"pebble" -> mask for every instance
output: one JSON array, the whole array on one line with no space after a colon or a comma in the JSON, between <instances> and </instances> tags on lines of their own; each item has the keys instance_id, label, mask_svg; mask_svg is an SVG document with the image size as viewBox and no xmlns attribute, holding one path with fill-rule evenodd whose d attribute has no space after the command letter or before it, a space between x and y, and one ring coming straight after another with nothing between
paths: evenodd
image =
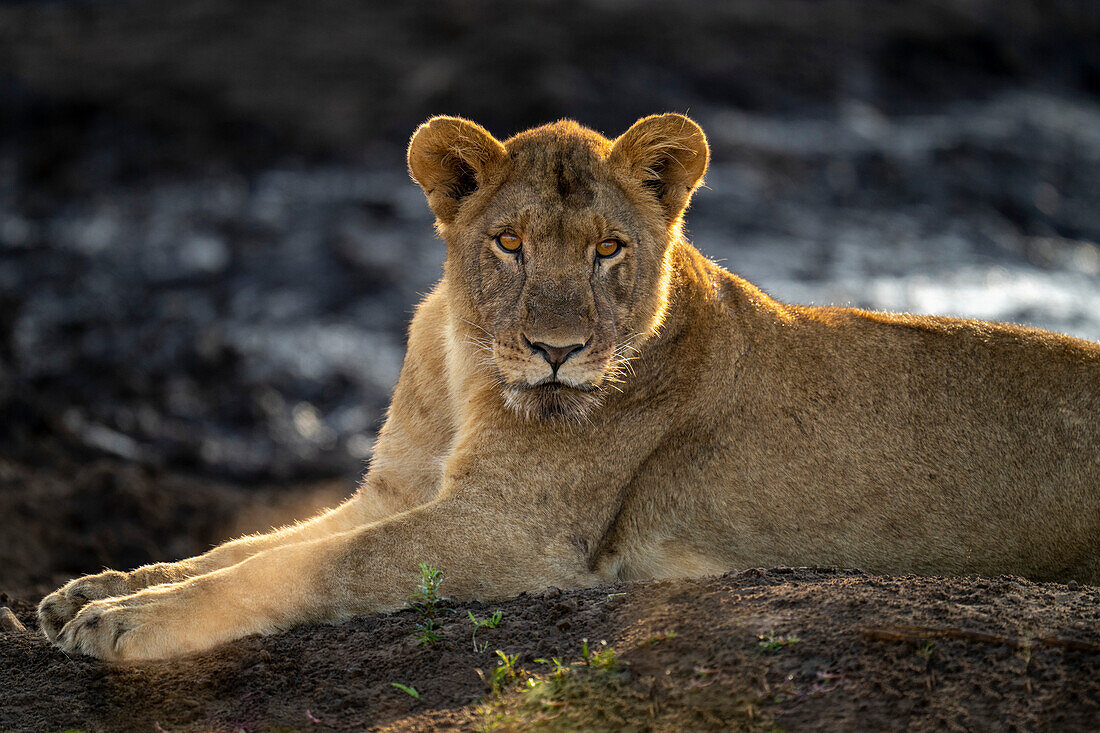
<instances>
[{"instance_id":1,"label":"pebble","mask_svg":"<svg viewBox=\"0 0 1100 733\"><path fill-rule=\"evenodd\" d=\"M0 632L26 631L26 628L8 607L0 607Z\"/></svg>"}]
</instances>

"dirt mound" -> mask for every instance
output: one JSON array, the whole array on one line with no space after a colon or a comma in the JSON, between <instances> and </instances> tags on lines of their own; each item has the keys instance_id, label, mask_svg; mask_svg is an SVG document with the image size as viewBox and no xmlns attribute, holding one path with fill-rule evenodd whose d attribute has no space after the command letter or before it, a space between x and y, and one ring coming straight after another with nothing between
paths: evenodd
<instances>
[{"instance_id":1,"label":"dirt mound","mask_svg":"<svg viewBox=\"0 0 1100 733\"><path fill-rule=\"evenodd\" d=\"M550 590L499 604L462 604L443 615L442 641L431 647L416 644L416 611L361 618L340 626L299 628L276 636L247 638L208 653L163 663L119 667L63 655L33 631L0 634L0 728L19 730L79 728L90 730L232 730L492 727L521 728L538 719L562 728L653 729L947 729L1093 730L1100 717L1100 589L1031 583L1017 578L890 578L832 569L751 570L707 579L626 584L581 591ZM498 629L480 628L475 652L469 612L482 619L495 610L503 612ZM486 684L501 660L496 649L515 657L495 696ZM31 603L8 600L28 626L34 619ZM553 664L534 661L557 657L566 669L553 676ZM393 685L395 681L416 691L419 699ZM582 651L587 638L590 651L587 666Z\"/></svg>"}]
</instances>

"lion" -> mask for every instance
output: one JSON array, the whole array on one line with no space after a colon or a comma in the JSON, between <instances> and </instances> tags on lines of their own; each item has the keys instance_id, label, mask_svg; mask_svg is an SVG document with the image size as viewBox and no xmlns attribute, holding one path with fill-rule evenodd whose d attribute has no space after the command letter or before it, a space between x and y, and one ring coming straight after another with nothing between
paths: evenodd
<instances>
[{"instance_id":1,"label":"lion","mask_svg":"<svg viewBox=\"0 0 1100 733\"><path fill-rule=\"evenodd\" d=\"M683 215L709 164L705 132L685 115L643 117L614 141L568 120L534 128L501 142L479 125L457 117L436 117L417 128L408 150L408 169L425 194L447 252L443 277L414 313L402 370L365 476L353 499L307 522L225 543L196 558L77 578L40 602L43 633L64 650L111 660L150 660L199 651L239 637L401 608L414 590L420 561L442 570L452 598L494 600L549 587L589 587L621 580L690 577L755 566L848 566L884 574L1016 574L1039 580L1100 582L1100 345L1051 332L981 321L783 304L701 255L683 235Z\"/></svg>"}]
</instances>

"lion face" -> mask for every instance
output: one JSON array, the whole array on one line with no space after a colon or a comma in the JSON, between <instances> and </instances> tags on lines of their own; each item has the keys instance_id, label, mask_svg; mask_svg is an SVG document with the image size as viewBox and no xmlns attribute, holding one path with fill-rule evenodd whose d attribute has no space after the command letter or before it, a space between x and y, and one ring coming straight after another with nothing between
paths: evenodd
<instances>
[{"instance_id":1,"label":"lion face","mask_svg":"<svg viewBox=\"0 0 1100 733\"><path fill-rule=\"evenodd\" d=\"M456 118L435 117L416 131L409 149L410 172L424 190L448 249L446 269L450 289L461 297L455 314L469 327L469 341L484 353L483 363L497 380L506 403L520 415L531 418L580 418L599 405L609 389L620 389L642 344L659 330L667 303L671 269L666 262L672 241L679 236L682 214L705 169L708 154L704 135L694 123L676 114L643 119L613 142L568 120L534 129L500 143L479 126Z\"/></svg>"}]
</instances>

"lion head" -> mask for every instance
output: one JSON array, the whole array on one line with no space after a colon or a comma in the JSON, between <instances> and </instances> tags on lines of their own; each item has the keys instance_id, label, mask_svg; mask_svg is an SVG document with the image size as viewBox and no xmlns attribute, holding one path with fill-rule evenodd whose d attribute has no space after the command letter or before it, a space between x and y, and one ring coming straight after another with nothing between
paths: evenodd
<instances>
[{"instance_id":1,"label":"lion head","mask_svg":"<svg viewBox=\"0 0 1100 733\"><path fill-rule=\"evenodd\" d=\"M709 158L705 135L697 124L682 115L668 114L642 118L615 141L567 120L525 131L501 143L478 124L456 117L435 117L418 128L408 150L409 171L425 194L449 249L445 266L453 314L468 326L469 340L486 353L484 362L498 382L506 403L519 414L529 418L581 417L599 404L606 392L628 377L630 361L644 343L658 332L667 308L671 276L670 252L681 231L682 216L695 189L700 185Z\"/></svg>"}]
</instances>

